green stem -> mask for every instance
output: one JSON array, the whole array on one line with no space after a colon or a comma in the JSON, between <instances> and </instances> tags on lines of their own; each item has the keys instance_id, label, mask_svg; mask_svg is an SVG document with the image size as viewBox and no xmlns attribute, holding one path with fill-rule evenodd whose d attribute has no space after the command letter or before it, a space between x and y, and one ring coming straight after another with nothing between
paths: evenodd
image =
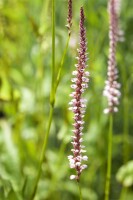
<instances>
[{"instance_id":1,"label":"green stem","mask_svg":"<svg viewBox=\"0 0 133 200\"><path fill-rule=\"evenodd\" d=\"M52 82L51 87L50 100L50 104L53 105L54 105L55 97L54 87L55 81L55 0L52 0Z\"/></svg>"},{"instance_id":2,"label":"green stem","mask_svg":"<svg viewBox=\"0 0 133 200\"><path fill-rule=\"evenodd\" d=\"M32 200L34 200L36 193L40 177L41 177L42 167L43 162L45 155L47 145L48 141L49 134L52 121L54 108L55 96L54 86L55 72L55 0L52 0L52 81L51 85L50 100L50 110L48 122L47 130L45 134L43 146L41 156L38 170L36 179L35 184L33 188L33 191L30 198Z\"/></svg>"},{"instance_id":3,"label":"green stem","mask_svg":"<svg viewBox=\"0 0 133 200\"><path fill-rule=\"evenodd\" d=\"M80 184L81 183L77 182L79 191L79 199L82 200L83 200L82 195L81 186L80 188Z\"/></svg>"},{"instance_id":4,"label":"green stem","mask_svg":"<svg viewBox=\"0 0 133 200\"><path fill-rule=\"evenodd\" d=\"M30 199L33 200L35 197L38 185L39 180L41 175L42 170L42 166L45 155L47 145L48 139L49 134L52 120L54 107L52 105L50 108L50 112L49 116L48 123L47 131L46 131L43 145L42 152L39 165L38 171L35 184L34 187L33 192Z\"/></svg>"},{"instance_id":5,"label":"green stem","mask_svg":"<svg viewBox=\"0 0 133 200\"><path fill-rule=\"evenodd\" d=\"M123 100L124 108L124 120L123 124L124 122L123 133L123 161L125 165L129 159L130 154L129 151L129 131L128 133L129 125L129 119L128 115L129 109L129 105L127 96L125 93L124 102ZM126 199L127 190L128 189L123 186L121 192L120 196L120 200L122 200Z\"/></svg>"},{"instance_id":6,"label":"green stem","mask_svg":"<svg viewBox=\"0 0 133 200\"><path fill-rule=\"evenodd\" d=\"M60 148L58 155L58 159L56 165L55 166L56 170L54 171L56 171L60 170L61 164L62 166L63 155L66 147L66 143L63 141ZM53 190L54 192L56 187L57 189L58 179L58 175L59 177L58 173L54 173L54 175L51 180L51 187L49 188L48 199L51 199L51 195L53 192ZM56 194L53 194L57 196L57 192Z\"/></svg>"},{"instance_id":7,"label":"green stem","mask_svg":"<svg viewBox=\"0 0 133 200\"><path fill-rule=\"evenodd\" d=\"M65 58L67 51L70 38L70 36L68 36L68 37L64 51L62 56L61 63L59 67L59 68L56 81L54 91L54 100L55 98L56 93L61 77L61 73ZM50 185L54 186L50 188L49 193L52 191L55 186L57 179L56 173L54 177L52 180L52 184ZM62 157L60 155L62 155L62 147L64 150L65 146L65 143L63 142L61 146L61 149L59 154L59 158ZM63 160L59 159L59 161L57 164L57 170L59 168L60 164L60 162ZM53 108L54 110L54 105Z\"/></svg>"},{"instance_id":8,"label":"green stem","mask_svg":"<svg viewBox=\"0 0 133 200\"><path fill-rule=\"evenodd\" d=\"M61 76L61 72L64 62L66 54L68 47L70 37L68 37L68 38L65 49L64 50L63 55L61 61L61 62L58 73L55 85L55 88L54 86L54 82L53 82L51 90L50 99L50 104L51 104L49 117L48 121L48 125L46 134L45 135L44 142L42 150L42 153L39 166L38 172L35 184L32 195L31 196L31 200L33 200L35 196L38 184L41 174L41 169L43 162L43 160L45 156L46 148L48 140L50 130L52 121L54 108L55 98L56 93L58 85L60 81ZM54 76L52 76L52 81L54 80ZM53 66L52 69L54 69Z\"/></svg>"},{"instance_id":9,"label":"green stem","mask_svg":"<svg viewBox=\"0 0 133 200\"><path fill-rule=\"evenodd\" d=\"M61 62L58 72L55 86L55 93L56 91L58 86L61 78L61 73L64 62L67 51L69 43L70 37L69 35L66 43L66 47L65 47L61 61Z\"/></svg>"},{"instance_id":10,"label":"green stem","mask_svg":"<svg viewBox=\"0 0 133 200\"><path fill-rule=\"evenodd\" d=\"M64 50L63 55L62 57L60 66L58 72L56 82L55 81L55 0L52 0L52 81L51 85L50 102L50 111L49 116L47 129L44 140L42 151L40 162L36 179L35 186L34 184L33 192L30 199L33 200L35 197L38 185L39 180L41 175L42 170L42 166L45 155L49 135L52 121L54 109L55 101L55 97L57 89L58 86L60 81L62 68L64 63L65 58L68 47L69 42L70 38L69 36L68 38L65 49Z\"/></svg>"},{"instance_id":11,"label":"green stem","mask_svg":"<svg viewBox=\"0 0 133 200\"><path fill-rule=\"evenodd\" d=\"M111 113L110 116L109 123L109 127L108 142L108 153L107 168L106 180L105 191L105 200L109 200L110 188L111 173L112 165L112 146L113 130L113 117Z\"/></svg>"}]
</instances>

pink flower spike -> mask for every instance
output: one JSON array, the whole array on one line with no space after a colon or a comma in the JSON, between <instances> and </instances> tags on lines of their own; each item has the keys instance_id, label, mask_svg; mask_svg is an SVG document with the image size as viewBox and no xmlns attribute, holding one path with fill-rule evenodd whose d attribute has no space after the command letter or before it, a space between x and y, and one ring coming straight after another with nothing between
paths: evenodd
<instances>
[{"instance_id":1,"label":"pink flower spike","mask_svg":"<svg viewBox=\"0 0 133 200\"><path fill-rule=\"evenodd\" d=\"M85 71L87 67L86 63L87 59L87 55L86 51L87 49L86 34L86 30L84 26L84 20L85 20L83 8L81 6L80 13L80 25L79 23L80 31L80 40L79 47L77 50L78 54L77 58L78 62L75 66L76 70L72 72L72 76L76 76L71 79L72 83L71 88L75 91L70 95L73 99L70 101L69 105L71 105L70 111L71 110L74 114L74 122L73 124L74 128L73 132L74 136L72 136L73 141L71 142L73 146L73 150L72 148L71 150L73 154L73 157L68 157L70 164L70 168L75 168L76 172L76 175L72 175L71 174L70 179L75 179L79 181L81 173L86 167L88 165L85 165L81 162L84 162L88 160L88 158L89 157L82 155L86 153L86 150L82 149L84 146L80 144L83 142L82 133L84 123L84 115L87 101L82 96L82 95L87 87L88 89L89 76L89 72Z\"/></svg>"},{"instance_id":2,"label":"pink flower spike","mask_svg":"<svg viewBox=\"0 0 133 200\"><path fill-rule=\"evenodd\" d=\"M108 79L109 80L105 81L105 87L103 93L103 95L107 97L108 104L108 108L104 109L104 113L107 114L117 112L118 110L117 106L119 105L119 99L121 95L120 91L118 90L120 85L117 81L118 75L118 71L116 67L116 48L118 40L117 41L118 31L118 18L117 7L119 3L120 0L109 0L109 23L110 21L109 28L109 50L108 67L108 71L107 73Z\"/></svg>"}]
</instances>

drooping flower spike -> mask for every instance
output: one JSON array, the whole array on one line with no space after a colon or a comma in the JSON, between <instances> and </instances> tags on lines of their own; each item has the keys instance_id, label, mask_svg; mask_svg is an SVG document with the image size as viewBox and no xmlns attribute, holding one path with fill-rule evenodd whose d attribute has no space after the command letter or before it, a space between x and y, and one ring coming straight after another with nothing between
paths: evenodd
<instances>
[{"instance_id":1,"label":"drooping flower spike","mask_svg":"<svg viewBox=\"0 0 133 200\"><path fill-rule=\"evenodd\" d=\"M77 61L78 59L78 64L74 65L76 66L76 70L72 72L73 77L71 81L72 81L72 83L71 88L75 91L70 94L72 98L71 102L68 104L70 105L69 110L71 110L74 114L74 121L73 125L74 129L73 130L72 142L73 147L72 151L73 155L69 155L68 157L70 164L70 168L74 168L76 171L76 175L72 175L71 174L70 179L75 179L79 181L81 173L87 166L87 165L83 162L88 160L88 157L83 153L86 153L85 146L82 145L83 140L82 136L83 134L82 129L83 131L84 120L84 116L86 105L86 98L85 100L82 96L82 95L87 87L88 88L89 77L89 73L86 69L87 65L86 66L87 56L86 50L87 50L86 34L86 30L84 26L84 21L85 19L84 14L83 7L81 7L80 12L80 22L79 26L80 30L80 41L79 45L78 54Z\"/></svg>"},{"instance_id":2,"label":"drooping flower spike","mask_svg":"<svg viewBox=\"0 0 133 200\"><path fill-rule=\"evenodd\" d=\"M120 86L120 85L117 81L118 75L118 71L116 67L116 48L118 40L118 14L116 11L116 0L109 0L109 38L109 51L108 66L108 70L107 74L108 78L105 82L105 86L104 90L103 95L107 97L108 103L108 109L107 107L104 111L105 114L116 112L118 112L119 98L121 95L120 90L119 92Z\"/></svg>"},{"instance_id":3,"label":"drooping flower spike","mask_svg":"<svg viewBox=\"0 0 133 200\"><path fill-rule=\"evenodd\" d=\"M72 20L72 0L68 0L68 13L67 20L68 24L66 26L68 29L68 33L70 37L71 32Z\"/></svg>"}]
</instances>

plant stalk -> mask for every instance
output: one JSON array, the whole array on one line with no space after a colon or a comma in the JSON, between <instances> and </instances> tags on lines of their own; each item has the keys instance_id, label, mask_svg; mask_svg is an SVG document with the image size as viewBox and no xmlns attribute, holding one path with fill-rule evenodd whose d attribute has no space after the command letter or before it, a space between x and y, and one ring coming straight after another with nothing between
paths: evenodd
<instances>
[{"instance_id":1,"label":"plant stalk","mask_svg":"<svg viewBox=\"0 0 133 200\"><path fill-rule=\"evenodd\" d=\"M34 187L33 192L30 199L33 200L35 197L39 181L40 177L41 177L42 167L43 162L45 155L47 145L48 139L49 134L52 120L53 116L53 112L54 108L52 105L50 108L50 112L49 116L48 123L47 131L46 131L43 145L42 152L39 165L38 171L35 184Z\"/></svg>"},{"instance_id":2,"label":"plant stalk","mask_svg":"<svg viewBox=\"0 0 133 200\"><path fill-rule=\"evenodd\" d=\"M60 81L61 77L62 68L64 63L65 57L67 52L70 39L70 37L69 35L66 43L66 47L65 47L61 61L60 67L59 67L56 81L55 88L55 93L56 91Z\"/></svg>"},{"instance_id":3,"label":"plant stalk","mask_svg":"<svg viewBox=\"0 0 133 200\"><path fill-rule=\"evenodd\" d=\"M106 180L105 189L105 200L109 200L110 188L111 177L112 163L112 146L113 130L113 116L114 115L110 114L109 119L109 126L108 141L108 153L107 168Z\"/></svg>"},{"instance_id":4,"label":"plant stalk","mask_svg":"<svg viewBox=\"0 0 133 200\"><path fill-rule=\"evenodd\" d=\"M50 103L52 106L53 107L54 107L55 95L54 89L55 79L55 0L52 0L52 81L51 88L50 99Z\"/></svg>"},{"instance_id":5,"label":"plant stalk","mask_svg":"<svg viewBox=\"0 0 133 200\"><path fill-rule=\"evenodd\" d=\"M55 97L56 93L61 77L61 73L65 58L67 51L70 38L70 36L68 36L67 42L63 54L57 76L57 78L55 81L55 0L52 0L52 81L51 85L50 100L50 111L49 115L48 122L47 130L45 134L44 140L40 162L37 175L36 181L34 187L33 192L30 199L33 200L34 200L36 193L40 177L41 177L42 167L43 162L45 155L49 135L52 121L54 109L55 101Z\"/></svg>"},{"instance_id":6,"label":"plant stalk","mask_svg":"<svg viewBox=\"0 0 133 200\"><path fill-rule=\"evenodd\" d=\"M79 192L79 199L82 200L83 200L82 195L81 187L79 182L77 181Z\"/></svg>"},{"instance_id":7,"label":"plant stalk","mask_svg":"<svg viewBox=\"0 0 133 200\"><path fill-rule=\"evenodd\" d=\"M31 193L31 198L29 199L34 200L36 194L39 181L41 176L43 160L44 160L46 149L48 141L49 134L52 121L54 108L55 96L54 84L55 78L55 0L52 0L52 79L51 84L50 101L50 110L48 122L47 130L45 134L43 146L41 156L38 170L36 179L32 194Z\"/></svg>"}]
</instances>

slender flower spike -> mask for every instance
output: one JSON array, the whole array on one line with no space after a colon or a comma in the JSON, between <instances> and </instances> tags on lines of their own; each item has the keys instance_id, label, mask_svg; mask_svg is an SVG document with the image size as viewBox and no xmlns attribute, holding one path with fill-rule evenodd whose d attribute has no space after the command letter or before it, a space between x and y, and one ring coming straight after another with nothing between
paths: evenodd
<instances>
[{"instance_id":1,"label":"slender flower spike","mask_svg":"<svg viewBox=\"0 0 133 200\"><path fill-rule=\"evenodd\" d=\"M70 164L70 168L74 168L76 171L76 175L72 175L71 174L70 179L75 179L79 181L81 173L86 167L87 169L87 165L82 162L89 160L88 159L88 157L83 154L87 151L85 149L84 151L84 146L82 145L83 139L82 137L83 133L82 133L84 121L84 116L86 105L86 99L83 98L82 95L88 86L89 78L89 72L85 71L87 66L86 63L87 59L87 55L86 51L87 49L86 34L86 30L84 26L84 20L85 20L83 8L81 6L80 13L80 22L79 26L80 28L80 43L78 51L78 55L77 60L78 60L78 64L74 65L76 66L76 70L71 73L75 77L71 79L72 83L71 88L75 91L70 95L72 99L70 103L69 102L70 108L69 108L74 114L74 120L73 127L74 127L72 139L74 140L70 143L72 143L73 147L72 151L73 155L69 155L68 157Z\"/></svg>"},{"instance_id":2,"label":"slender flower spike","mask_svg":"<svg viewBox=\"0 0 133 200\"><path fill-rule=\"evenodd\" d=\"M68 13L67 20L68 24L66 26L68 29L69 37L71 33L72 19L72 0L68 0Z\"/></svg>"},{"instance_id":3,"label":"slender flower spike","mask_svg":"<svg viewBox=\"0 0 133 200\"><path fill-rule=\"evenodd\" d=\"M118 108L117 107L119 103L119 98L121 95L120 90L119 92L120 85L117 81L118 76L118 72L116 66L116 51L118 31L118 15L116 11L116 0L109 0L109 15L110 19L109 32L109 52L108 67L108 71L107 73L108 79L105 83L105 87L103 93L103 95L107 97L108 103L108 109L107 107L104 111L105 114L116 112L118 112Z\"/></svg>"}]
</instances>

